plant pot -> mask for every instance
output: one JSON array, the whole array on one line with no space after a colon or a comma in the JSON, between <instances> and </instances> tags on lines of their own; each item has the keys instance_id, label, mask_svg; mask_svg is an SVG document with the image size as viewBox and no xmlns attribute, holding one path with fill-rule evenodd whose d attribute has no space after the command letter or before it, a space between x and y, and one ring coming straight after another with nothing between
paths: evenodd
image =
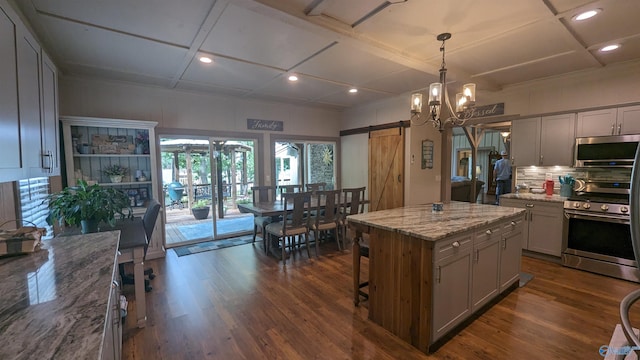
<instances>
[{"instance_id":1,"label":"plant pot","mask_svg":"<svg viewBox=\"0 0 640 360\"><path fill-rule=\"evenodd\" d=\"M193 208L192 210L193 216L194 214L195 219L200 220L208 218L210 207L203 207L201 208Z\"/></svg>"},{"instance_id":2,"label":"plant pot","mask_svg":"<svg viewBox=\"0 0 640 360\"><path fill-rule=\"evenodd\" d=\"M114 183L118 183L122 182L123 175L110 175L109 177L111 182Z\"/></svg>"},{"instance_id":3,"label":"plant pot","mask_svg":"<svg viewBox=\"0 0 640 360\"><path fill-rule=\"evenodd\" d=\"M98 232L98 228L100 221L93 219L89 219L87 220L81 220L81 230L82 234L93 233Z\"/></svg>"}]
</instances>

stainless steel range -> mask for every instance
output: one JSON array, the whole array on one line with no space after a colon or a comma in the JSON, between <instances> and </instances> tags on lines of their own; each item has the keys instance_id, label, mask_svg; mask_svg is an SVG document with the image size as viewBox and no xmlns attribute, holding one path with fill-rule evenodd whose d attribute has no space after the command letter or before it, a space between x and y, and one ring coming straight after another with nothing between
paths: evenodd
<instances>
[{"instance_id":1,"label":"stainless steel range","mask_svg":"<svg viewBox=\"0 0 640 360\"><path fill-rule=\"evenodd\" d=\"M565 250L562 256L563 265L631 281L640 282L632 244L630 229L630 213L629 202L630 182L586 182L582 181L575 195L564 202L564 212L569 224Z\"/></svg>"}]
</instances>

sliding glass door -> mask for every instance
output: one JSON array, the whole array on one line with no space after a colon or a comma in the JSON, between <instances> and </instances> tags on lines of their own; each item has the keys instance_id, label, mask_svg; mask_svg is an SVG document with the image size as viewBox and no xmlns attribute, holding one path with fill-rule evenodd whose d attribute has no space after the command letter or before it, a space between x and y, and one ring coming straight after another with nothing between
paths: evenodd
<instances>
[{"instance_id":1,"label":"sliding glass door","mask_svg":"<svg viewBox=\"0 0 640 360\"><path fill-rule=\"evenodd\" d=\"M254 181L254 140L219 138L199 138L195 136L181 136L179 137L162 137L160 143L162 163L163 187L165 192L166 246L169 247L244 235L253 232L253 215L240 213L237 207L238 203L251 201L249 190Z\"/></svg>"}]
</instances>

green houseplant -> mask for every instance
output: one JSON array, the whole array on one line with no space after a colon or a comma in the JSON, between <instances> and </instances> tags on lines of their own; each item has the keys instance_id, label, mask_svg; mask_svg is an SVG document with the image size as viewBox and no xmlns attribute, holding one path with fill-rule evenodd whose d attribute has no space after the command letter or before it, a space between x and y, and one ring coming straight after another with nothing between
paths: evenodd
<instances>
[{"instance_id":1,"label":"green houseplant","mask_svg":"<svg viewBox=\"0 0 640 360\"><path fill-rule=\"evenodd\" d=\"M197 200L192 206L192 212L195 218L199 220L205 219L208 217L210 209L210 205L208 201L203 199L199 200Z\"/></svg>"},{"instance_id":2,"label":"green houseplant","mask_svg":"<svg viewBox=\"0 0 640 360\"><path fill-rule=\"evenodd\" d=\"M51 226L55 223L60 225L81 226L82 233L95 232L100 223L105 222L114 227L117 214L121 219L133 217L129 198L126 194L119 190L111 187L104 187L97 184L89 186L85 180L78 180L77 185L72 187L68 187L57 193L51 194L44 200L48 203L49 213L47 217L47 221Z\"/></svg>"},{"instance_id":3,"label":"green houseplant","mask_svg":"<svg viewBox=\"0 0 640 360\"><path fill-rule=\"evenodd\" d=\"M103 169L102 172L110 178L111 182L116 183L118 183L122 181L122 177L128 173L128 168L121 166L117 164L112 164Z\"/></svg>"}]
</instances>

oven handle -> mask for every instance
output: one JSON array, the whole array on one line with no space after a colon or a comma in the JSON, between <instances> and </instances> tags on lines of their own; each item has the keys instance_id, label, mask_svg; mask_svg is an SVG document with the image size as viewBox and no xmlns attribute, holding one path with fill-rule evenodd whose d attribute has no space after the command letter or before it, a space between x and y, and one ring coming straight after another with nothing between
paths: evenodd
<instances>
[{"instance_id":1,"label":"oven handle","mask_svg":"<svg viewBox=\"0 0 640 360\"><path fill-rule=\"evenodd\" d=\"M631 222L628 218L623 218L615 216L599 214L595 214L585 215L581 213L574 211L565 209L564 213L566 218L569 219L573 218L576 219L589 220L609 222L613 223L628 224Z\"/></svg>"}]
</instances>

